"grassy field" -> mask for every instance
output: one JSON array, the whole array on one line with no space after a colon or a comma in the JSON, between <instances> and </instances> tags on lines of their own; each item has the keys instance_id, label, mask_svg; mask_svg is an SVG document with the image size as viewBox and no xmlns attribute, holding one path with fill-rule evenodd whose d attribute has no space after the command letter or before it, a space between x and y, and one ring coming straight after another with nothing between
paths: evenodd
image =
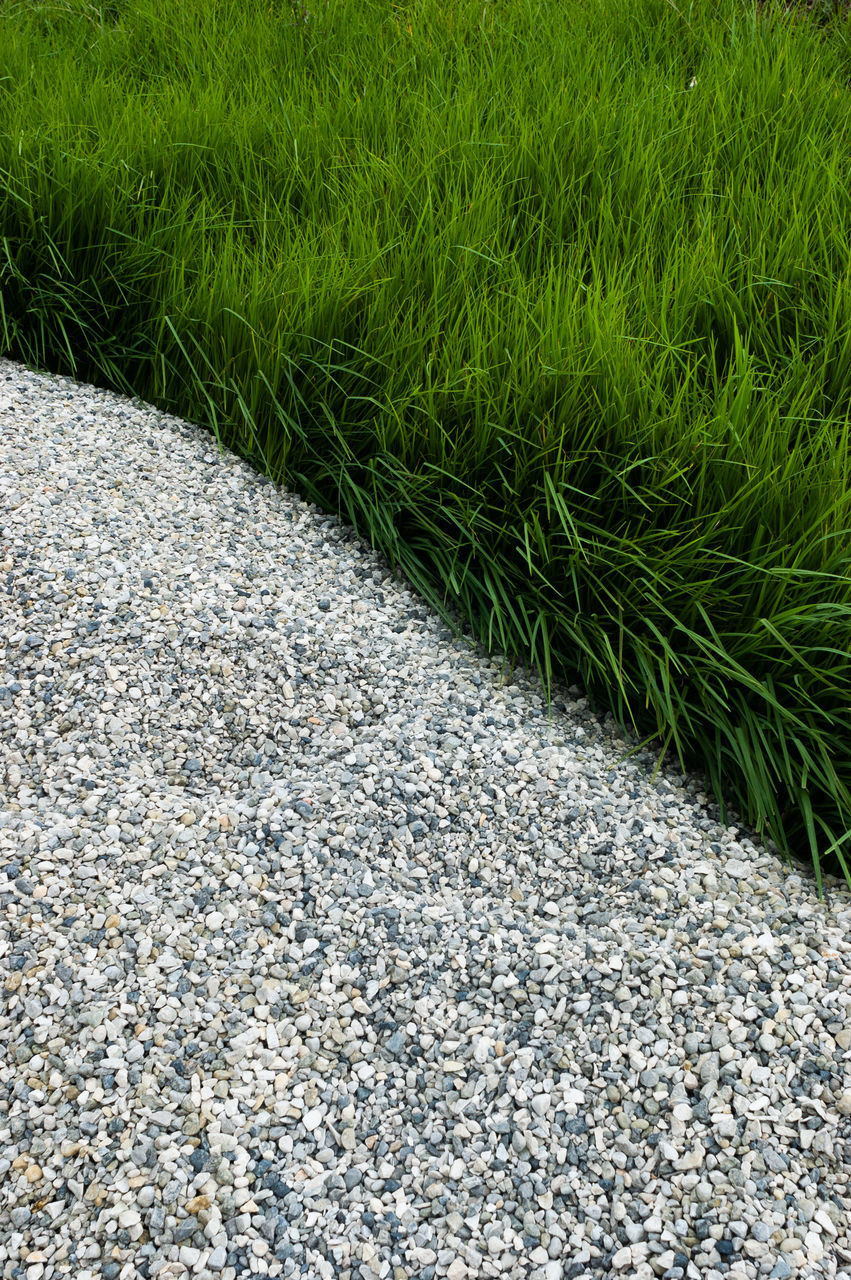
<instances>
[{"instance_id":1,"label":"grassy field","mask_svg":"<svg viewBox=\"0 0 851 1280\"><path fill-rule=\"evenodd\" d=\"M775 7L730 0L418 0L310 0L312 15L287 0L137 0L24 2L0 6L0 353L130 393L201 423L276 479L352 523L441 611L458 611L489 648L535 664L544 682L578 678L595 700L659 749L705 769L717 798L775 841L790 859L851 877L851 184L851 21L781 20Z\"/></svg>"}]
</instances>

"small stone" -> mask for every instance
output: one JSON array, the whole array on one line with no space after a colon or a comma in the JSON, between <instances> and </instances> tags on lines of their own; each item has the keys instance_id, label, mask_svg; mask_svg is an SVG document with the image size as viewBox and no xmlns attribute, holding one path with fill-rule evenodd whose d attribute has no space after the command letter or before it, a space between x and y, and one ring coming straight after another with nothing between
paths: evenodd
<instances>
[{"instance_id":1,"label":"small stone","mask_svg":"<svg viewBox=\"0 0 851 1280\"><path fill-rule=\"evenodd\" d=\"M845 1090L836 1101L836 1108L840 1115L845 1116L851 1116L851 1090Z\"/></svg>"},{"instance_id":2,"label":"small stone","mask_svg":"<svg viewBox=\"0 0 851 1280\"><path fill-rule=\"evenodd\" d=\"M730 1139L736 1136L738 1128L736 1118L730 1115L712 1116L712 1123L716 1133L720 1137Z\"/></svg>"},{"instance_id":3,"label":"small stone","mask_svg":"<svg viewBox=\"0 0 851 1280\"><path fill-rule=\"evenodd\" d=\"M351 1126L345 1126L340 1131L340 1142L344 1150L351 1152L354 1150L357 1144L357 1140L354 1128Z\"/></svg>"},{"instance_id":4,"label":"small stone","mask_svg":"<svg viewBox=\"0 0 851 1280\"><path fill-rule=\"evenodd\" d=\"M701 1143L696 1143L694 1148L675 1161L675 1168L680 1171L688 1171L703 1168L705 1160L705 1150Z\"/></svg>"},{"instance_id":5,"label":"small stone","mask_svg":"<svg viewBox=\"0 0 851 1280\"><path fill-rule=\"evenodd\" d=\"M785 1171L789 1166L789 1161L787 1157L773 1147L766 1145L762 1151L763 1158L768 1168L774 1173L780 1173Z\"/></svg>"},{"instance_id":6,"label":"small stone","mask_svg":"<svg viewBox=\"0 0 851 1280\"><path fill-rule=\"evenodd\" d=\"M310 1109L302 1115L302 1123L304 1127L308 1132L312 1132L318 1128L322 1122L324 1113L322 1108L317 1107Z\"/></svg>"},{"instance_id":7,"label":"small stone","mask_svg":"<svg viewBox=\"0 0 851 1280\"><path fill-rule=\"evenodd\" d=\"M824 1248L820 1234L816 1231L810 1231L805 1234L804 1243L804 1249L806 1253L808 1261L814 1263L820 1261L824 1254Z\"/></svg>"}]
</instances>

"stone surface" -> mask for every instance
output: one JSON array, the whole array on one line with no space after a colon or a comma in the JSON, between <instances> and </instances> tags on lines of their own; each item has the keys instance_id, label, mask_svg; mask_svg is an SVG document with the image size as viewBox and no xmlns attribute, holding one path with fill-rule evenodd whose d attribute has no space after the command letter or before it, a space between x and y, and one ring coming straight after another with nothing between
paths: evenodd
<instances>
[{"instance_id":1,"label":"stone surface","mask_svg":"<svg viewBox=\"0 0 851 1280\"><path fill-rule=\"evenodd\" d=\"M834 882L825 901L743 828L721 826L702 778L662 768L590 708L579 688L557 689L550 718L533 676L488 658L449 631L348 529L222 454L201 430L115 396L0 362L0 1122L0 1274L25 1280L258 1275L344 1280L463 1280L463 1276L559 1280L801 1277L850 1280L851 900Z\"/></svg>"}]
</instances>

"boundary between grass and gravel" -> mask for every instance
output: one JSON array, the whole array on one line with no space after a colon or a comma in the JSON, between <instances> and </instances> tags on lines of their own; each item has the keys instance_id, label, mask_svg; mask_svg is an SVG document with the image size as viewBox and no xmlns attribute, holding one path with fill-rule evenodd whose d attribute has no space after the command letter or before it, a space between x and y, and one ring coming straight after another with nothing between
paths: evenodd
<instances>
[{"instance_id":1,"label":"boundary between grass and gravel","mask_svg":"<svg viewBox=\"0 0 851 1280\"><path fill-rule=\"evenodd\" d=\"M624 726L707 775L724 819L728 803L790 858L811 860L820 892L822 866L851 876L851 466L851 192L847 189L850 19L773 21L772 6L705 0L685 10L664 0L556 5L332 0L309 17L285 4L249 12L234 0L176 0L176 4L8 4L0 14L5 66L0 86L0 355L133 395L211 429L225 446L353 526L451 623L458 613L485 647L534 664L549 694L555 679L576 680Z\"/></svg>"}]
</instances>

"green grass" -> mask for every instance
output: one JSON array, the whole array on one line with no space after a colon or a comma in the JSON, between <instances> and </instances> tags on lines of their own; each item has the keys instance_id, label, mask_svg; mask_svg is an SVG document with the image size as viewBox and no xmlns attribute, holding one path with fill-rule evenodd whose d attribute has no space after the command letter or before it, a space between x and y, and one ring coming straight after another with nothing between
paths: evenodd
<instances>
[{"instance_id":1,"label":"green grass","mask_svg":"<svg viewBox=\"0 0 851 1280\"><path fill-rule=\"evenodd\" d=\"M285 1L28 1L0 7L0 353L139 396L204 425L275 478L352 523L445 615L463 617L488 648L534 664L546 686L570 677L656 748L705 769L726 821L729 805L794 859L851 879L851 491L849 468L851 357L850 20L789 22L739 0L445 0L310 0L311 17Z\"/></svg>"}]
</instances>

